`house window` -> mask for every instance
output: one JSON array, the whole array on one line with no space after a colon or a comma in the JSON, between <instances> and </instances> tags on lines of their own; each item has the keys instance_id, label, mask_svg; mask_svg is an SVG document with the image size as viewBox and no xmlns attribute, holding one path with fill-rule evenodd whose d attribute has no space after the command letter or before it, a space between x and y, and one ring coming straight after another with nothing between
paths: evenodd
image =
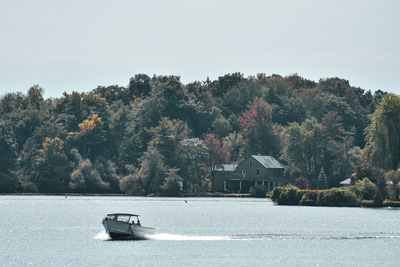
<instances>
[{"instance_id":1,"label":"house window","mask_svg":"<svg viewBox=\"0 0 400 267\"><path fill-rule=\"evenodd\" d=\"M253 164L253 162L250 158L249 162L249 166L252 166Z\"/></svg>"},{"instance_id":2,"label":"house window","mask_svg":"<svg viewBox=\"0 0 400 267\"><path fill-rule=\"evenodd\" d=\"M259 175L260 174L260 170L258 169L256 169L256 175Z\"/></svg>"},{"instance_id":3,"label":"house window","mask_svg":"<svg viewBox=\"0 0 400 267\"><path fill-rule=\"evenodd\" d=\"M242 169L242 176L243 178L246 177L246 169Z\"/></svg>"}]
</instances>

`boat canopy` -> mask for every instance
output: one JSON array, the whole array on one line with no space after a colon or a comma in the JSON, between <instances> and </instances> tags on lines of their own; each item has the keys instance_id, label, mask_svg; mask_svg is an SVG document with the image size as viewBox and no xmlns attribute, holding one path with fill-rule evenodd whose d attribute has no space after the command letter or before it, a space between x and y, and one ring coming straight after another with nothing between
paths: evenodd
<instances>
[{"instance_id":1,"label":"boat canopy","mask_svg":"<svg viewBox=\"0 0 400 267\"><path fill-rule=\"evenodd\" d=\"M107 214L107 216L132 216L139 217L140 215L133 214L123 213L115 213L111 214Z\"/></svg>"}]
</instances>

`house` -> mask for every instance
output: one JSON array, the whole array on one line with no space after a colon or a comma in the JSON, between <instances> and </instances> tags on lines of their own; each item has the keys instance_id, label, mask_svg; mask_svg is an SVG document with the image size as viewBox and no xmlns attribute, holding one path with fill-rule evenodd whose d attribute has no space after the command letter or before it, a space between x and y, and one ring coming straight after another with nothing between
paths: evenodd
<instances>
[{"instance_id":1,"label":"house","mask_svg":"<svg viewBox=\"0 0 400 267\"><path fill-rule=\"evenodd\" d=\"M258 184L264 185L267 191L271 191L274 187L286 185L289 181L288 178L284 177L284 167L281 163L271 156L251 155L245 160L236 165L232 164L226 164L218 166L212 173L212 188L213 192L234 192L247 193L253 187Z\"/></svg>"},{"instance_id":2,"label":"house","mask_svg":"<svg viewBox=\"0 0 400 267\"><path fill-rule=\"evenodd\" d=\"M179 175L178 174L174 174L172 178L174 180L177 182L180 188L180 191L184 190L183 189L184 178L183 178Z\"/></svg>"}]
</instances>

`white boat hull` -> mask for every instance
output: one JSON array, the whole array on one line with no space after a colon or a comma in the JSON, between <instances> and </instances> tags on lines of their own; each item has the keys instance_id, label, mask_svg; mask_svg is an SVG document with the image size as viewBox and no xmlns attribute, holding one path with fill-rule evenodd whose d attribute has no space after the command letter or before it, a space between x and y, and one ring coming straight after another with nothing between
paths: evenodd
<instances>
[{"instance_id":1,"label":"white boat hull","mask_svg":"<svg viewBox=\"0 0 400 267\"><path fill-rule=\"evenodd\" d=\"M127 240L125 239L134 240L143 240L148 238L146 237L155 233L155 229L150 227L145 227L140 225L122 221L106 219L103 220L103 225L107 233L112 239L119 240Z\"/></svg>"}]
</instances>

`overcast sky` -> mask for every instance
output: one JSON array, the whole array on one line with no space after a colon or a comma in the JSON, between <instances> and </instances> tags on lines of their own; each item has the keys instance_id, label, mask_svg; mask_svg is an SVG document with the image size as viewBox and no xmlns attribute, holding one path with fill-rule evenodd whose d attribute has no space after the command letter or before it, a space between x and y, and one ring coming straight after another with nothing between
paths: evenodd
<instances>
[{"instance_id":1,"label":"overcast sky","mask_svg":"<svg viewBox=\"0 0 400 267\"><path fill-rule=\"evenodd\" d=\"M380 89L400 94L400 0L331 0L262 0L235 1L231 0L145 0L138 1L80 0L25 0L0 0L0 94L19 91L26 93L30 86L37 84L44 88L46 97L58 97L65 91L88 91L100 85L127 85L130 77L138 73L163 75L170 74L179 75L184 83L197 80L214 79L227 73L241 72L246 76L259 73L287 75L297 73L301 76L317 81L321 78L338 76L349 80L351 85L374 91Z\"/></svg>"}]
</instances>

